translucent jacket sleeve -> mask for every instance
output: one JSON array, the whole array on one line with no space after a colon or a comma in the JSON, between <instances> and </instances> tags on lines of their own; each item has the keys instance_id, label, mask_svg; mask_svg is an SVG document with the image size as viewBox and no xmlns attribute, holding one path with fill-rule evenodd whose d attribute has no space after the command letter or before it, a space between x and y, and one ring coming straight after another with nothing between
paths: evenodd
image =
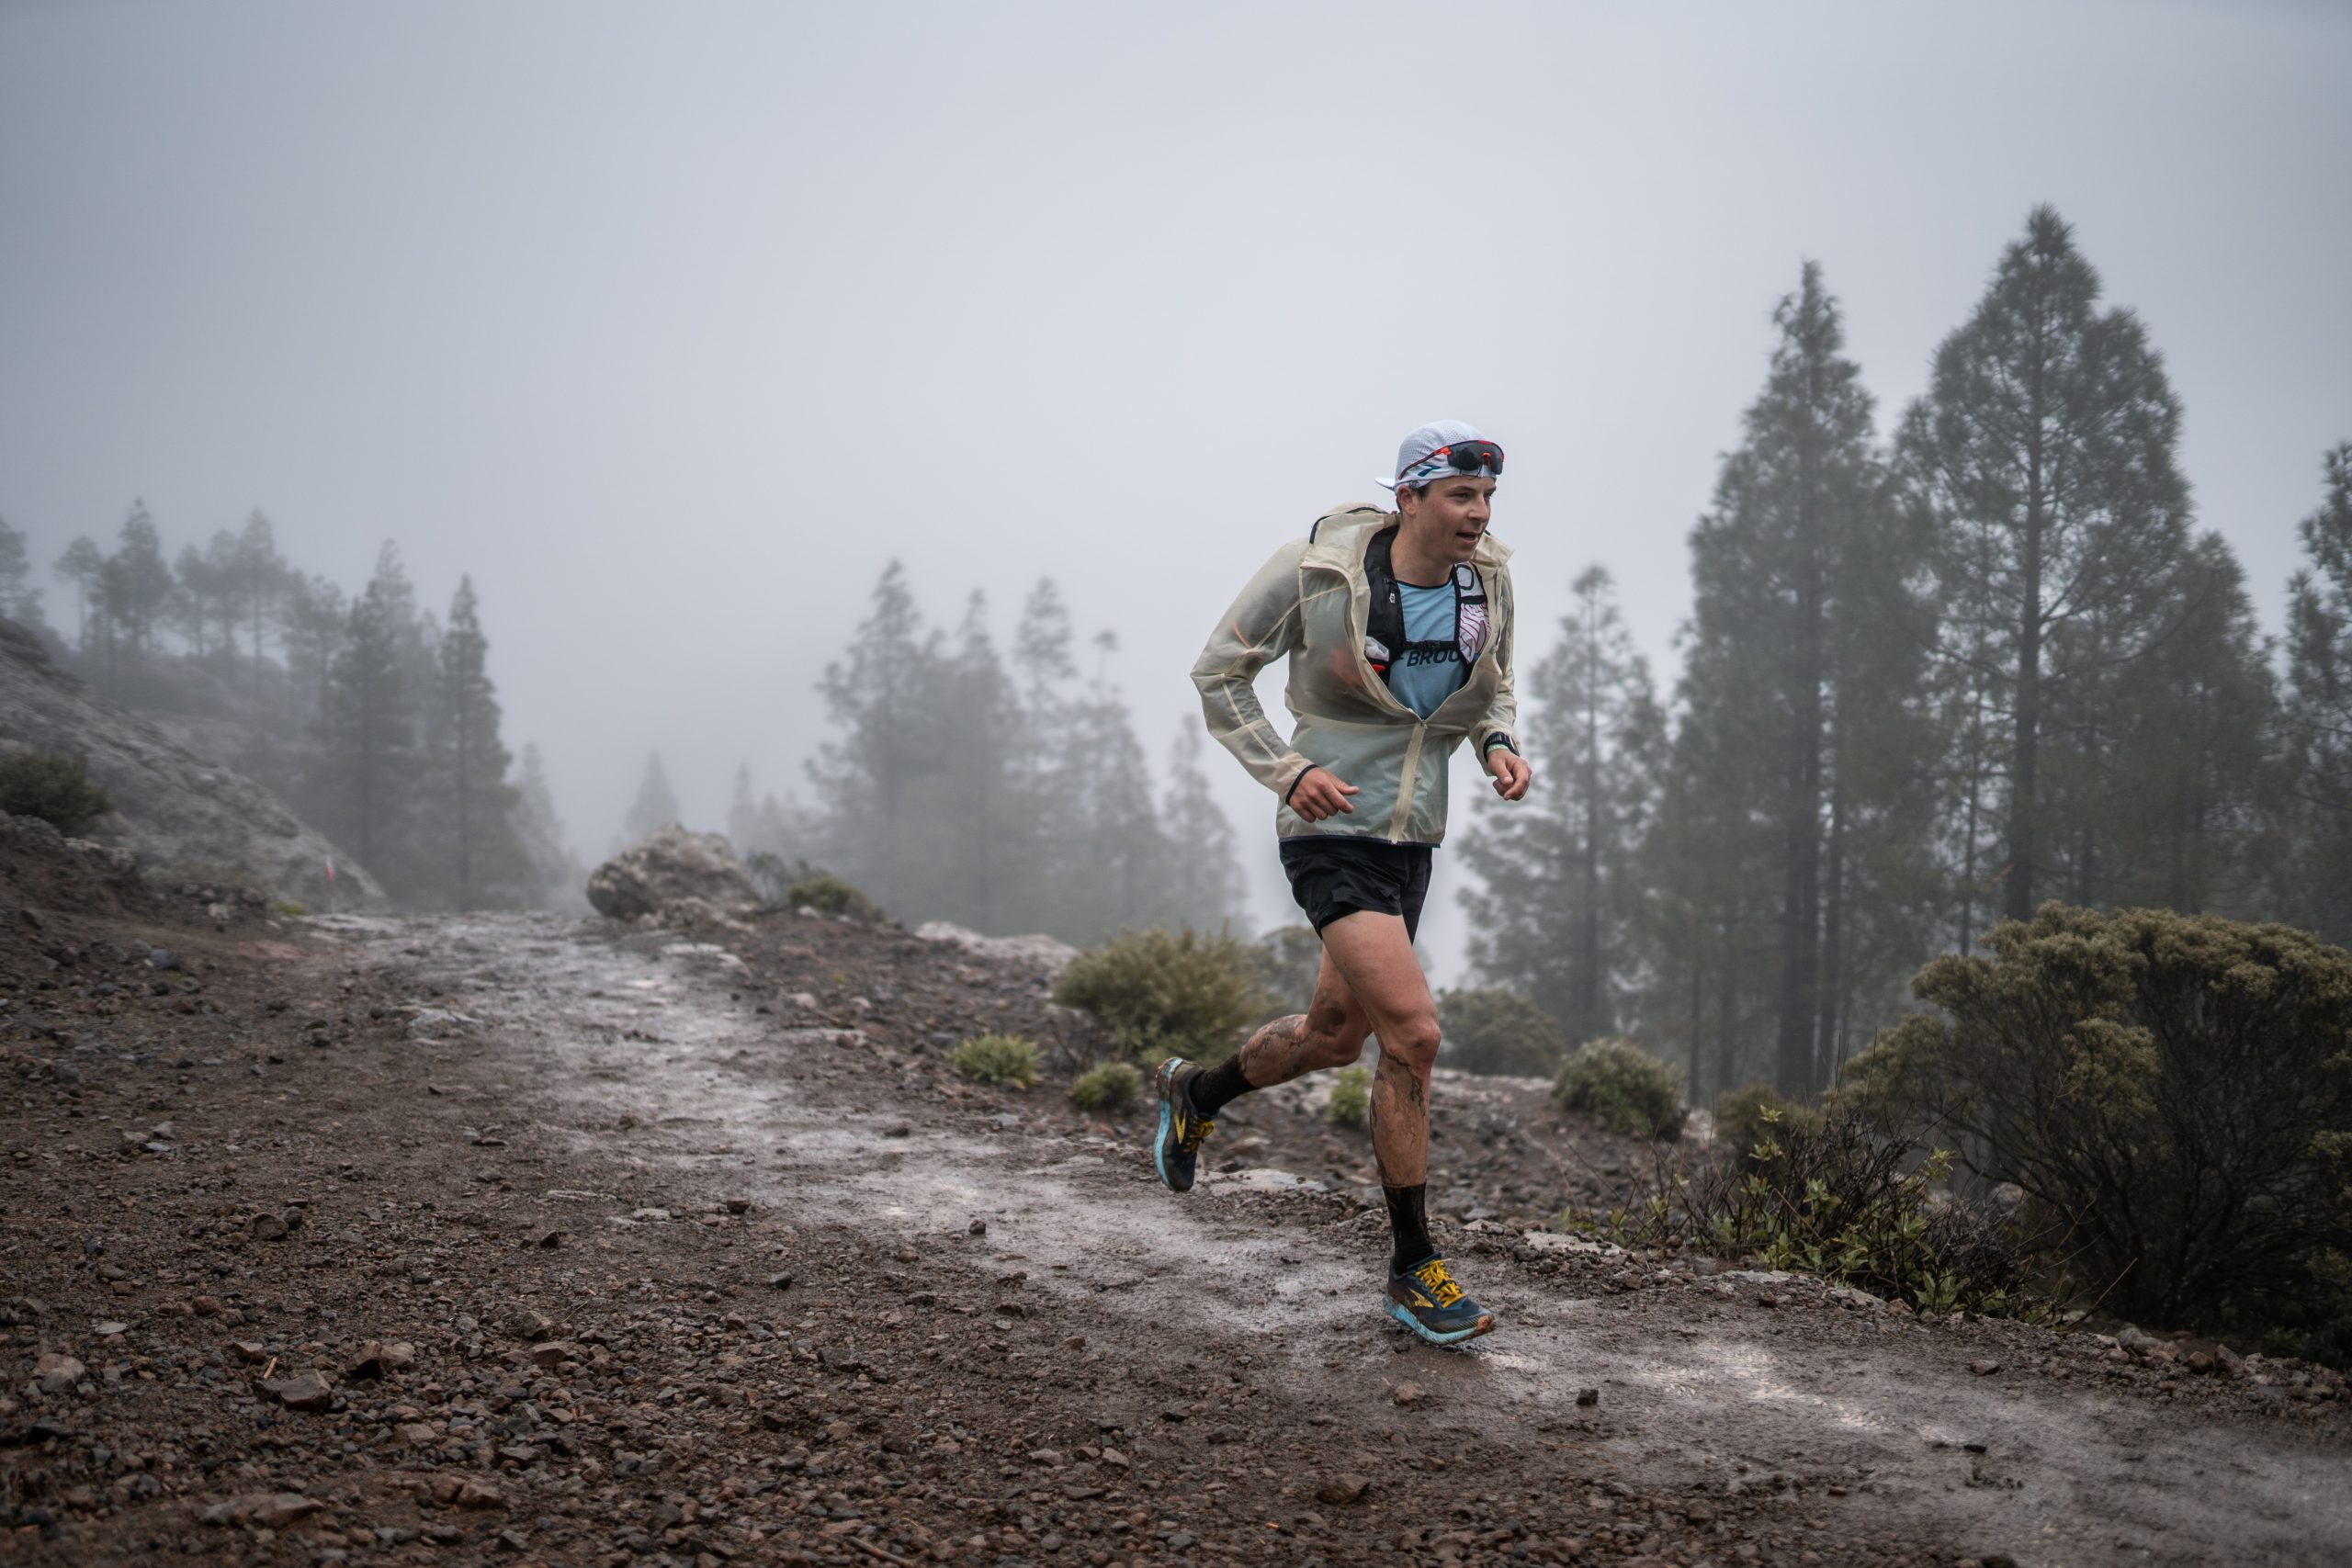
<instances>
[{"instance_id":1,"label":"translucent jacket sleeve","mask_svg":"<svg viewBox=\"0 0 2352 1568\"><path fill-rule=\"evenodd\" d=\"M1293 651L1301 643L1299 564L1306 544L1298 540L1279 550L1250 581L1209 638L1192 671L1210 734L1240 761L1255 779L1284 797L1310 763L1269 720L1254 692L1253 682L1265 665Z\"/></svg>"}]
</instances>

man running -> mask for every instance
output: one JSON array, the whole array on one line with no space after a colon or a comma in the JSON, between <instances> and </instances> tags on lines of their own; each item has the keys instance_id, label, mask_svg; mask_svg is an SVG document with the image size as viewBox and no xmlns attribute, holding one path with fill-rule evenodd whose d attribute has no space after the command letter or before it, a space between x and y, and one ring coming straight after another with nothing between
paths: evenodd
<instances>
[{"instance_id":1,"label":"man running","mask_svg":"<svg viewBox=\"0 0 2352 1568\"><path fill-rule=\"evenodd\" d=\"M1522 799L1532 774L1515 747L1509 550L1486 532L1505 454L1465 423L1441 421L1414 431L1402 444L1391 480L1396 513L1362 505L1326 513L1305 538L1279 548L1239 595L1193 670L1211 733L1281 799L1276 821L1284 872L1325 950L1309 1010L1264 1026L1227 1062L1210 1069L1173 1056L1159 1068L1158 1174L1175 1192L1192 1189L1198 1152L1222 1107L1241 1094L1357 1060L1368 1032L1380 1043L1371 1106L1373 1141L1395 1244L1385 1294L1387 1314L1432 1344L1457 1344L1489 1330L1494 1319L1464 1292L1430 1237L1425 1210L1429 1086L1441 1036L1433 999L1411 946L1447 813L1447 762L1464 738L1472 740L1500 796ZM1267 662L1289 655L1287 704L1297 723L1288 742L1267 719L1251 684Z\"/></svg>"}]
</instances>

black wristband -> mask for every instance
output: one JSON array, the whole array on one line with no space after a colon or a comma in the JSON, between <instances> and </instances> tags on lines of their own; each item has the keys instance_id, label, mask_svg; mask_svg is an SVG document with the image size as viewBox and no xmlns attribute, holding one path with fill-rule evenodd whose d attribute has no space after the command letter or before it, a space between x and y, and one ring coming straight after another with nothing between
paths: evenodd
<instances>
[{"instance_id":1,"label":"black wristband","mask_svg":"<svg viewBox=\"0 0 2352 1568\"><path fill-rule=\"evenodd\" d=\"M1306 768L1302 769L1285 793L1283 798L1284 806L1288 806L1299 784L1308 773L1322 766L1310 761Z\"/></svg>"},{"instance_id":2,"label":"black wristband","mask_svg":"<svg viewBox=\"0 0 2352 1568\"><path fill-rule=\"evenodd\" d=\"M1482 748L1482 756L1499 746L1516 756L1521 754L1511 738L1506 732L1497 731L1489 735Z\"/></svg>"}]
</instances>

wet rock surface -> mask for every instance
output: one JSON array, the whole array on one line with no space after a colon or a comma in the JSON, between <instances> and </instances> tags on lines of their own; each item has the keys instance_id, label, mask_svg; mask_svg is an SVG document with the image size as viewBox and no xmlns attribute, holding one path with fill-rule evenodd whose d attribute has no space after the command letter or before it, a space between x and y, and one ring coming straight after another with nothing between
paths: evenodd
<instances>
[{"instance_id":1,"label":"wet rock surface","mask_svg":"<svg viewBox=\"0 0 2352 1568\"><path fill-rule=\"evenodd\" d=\"M598 913L621 920L659 919L685 913L707 916L748 909L758 903L758 894L722 834L695 834L673 823L658 829L643 840L595 868L587 881L587 899Z\"/></svg>"},{"instance_id":2,"label":"wet rock surface","mask_svg":"<svg viewBox=\"0 0 2352 1568\"><path fill-rule=\"evenodd\" d=\"M907 934L775 914L703 940L524 917L311 921L297 937L40 912L43 932L21 937L0 884L0 1059L11 1072L0 1138L0 1559L15 1562L1123 1562L1986 1563L2337 1562L2352 1548L2340 1382L2328 1373L2167 1337L1931 1319L1802 1277L1629 1255L1527 1225L1640 1151L1566 1124L1511 1085L1440 1083L1439 1238L1503 1326L1468 1354L1419 1347L1379 1314L1384 1224L1357 1190L1361 1135L1327 1131L1308 1088L1236 1102L1210 1149L1243 1162L1180 1201L1158 1188L1141 1151L1146 1108L1117 1122L1082 1117L1050 1093L980 1090L944 1070L940 1038L1007 1028L1067 1050L1039 974ZM216 1013L90 983L131 965L168 945Z\"/></svg>"},{"instance_id":3,"label":"wet rock surface","mask_svg":"<svg viewBox=\"0 0 2352 1568\"><path fill-rule=\"evenodd\" d=\"M323 864L331 858L337 863L342 897L348 907L379 907L384 897L369 874L264 787L181 745L155 723L130 711L53 664L37 637L13 621L0 619L0 749L23 748L85 756L90 777L106 790L118 810L96 828L147 868L210 864L232 867L277 897L318 901Z\"/></svg>"}]
</instances>

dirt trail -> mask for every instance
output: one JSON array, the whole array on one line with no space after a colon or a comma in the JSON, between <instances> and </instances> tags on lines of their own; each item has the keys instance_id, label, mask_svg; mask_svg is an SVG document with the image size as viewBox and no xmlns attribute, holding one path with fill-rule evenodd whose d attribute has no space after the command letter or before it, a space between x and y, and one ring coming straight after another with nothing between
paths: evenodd
<instances>
[{"instance_id":1,"label":"dirt trail","mask_svg":"<svg viewBox=\"0 0 2352 1568\"><path fill-rule=\"evenodd\" d=\"M844 1046L842 1027L757 1010L777 993L773 936L611 939L592 929L522 918L333 921L352 964L411 969L443 986L475 1071L513 1086L503 1112L578 1162L615 1162L749 1201L825 1243L797 1258L804 1284L843 1264L839 1293L855 1297L863 1268L920 1304L928 1271L964 1280L1016 1274L1026 1317L955 1316L937 1336L954 1356L1005 1356L1079 1374L1063 1393L1145 1456L1191 1442L1166 1393L1240 1356L1254 1393L1241 1443L1274 1477L1308 1454L1393 1468L1401 1455L1456 1457L1450 1481L1414 1470L1414 1498L1459 1491L1603 1511L1608 1488L1698 1498L1669 1529L1586 1530L1595 1551L1668 1551L1678 1533L1723 1560L1998 1560L2028 1563L2352 1562L2352 1491L2344 1444L2287 1422L2222 1414L2035 1371L2055 1354L2051 1336L2005 1324L1931 1330L1894 1313L1833 1304L1813 1285L1739 1275L1617 1286L1629 1260L1560 1252L1555 1239L1452 1233L1465 1276L1503 1325L1468 1354L1410 1346L1375 1313L1380 1224L1315 1183L1261 1168L1209 1178L1186 1200L1160 1191L1136 1145L1067 1129L1018 1100L956 1105L892 1056ZM1391 1508L1364 1543L1413 1528L1412 1508ZM1471 1545L1425 1539L1435 1561L1476 1553ZM1392 1387L1409 1379L1424 1395L1400 1408Z\"/></svg>"}]
</instances>

